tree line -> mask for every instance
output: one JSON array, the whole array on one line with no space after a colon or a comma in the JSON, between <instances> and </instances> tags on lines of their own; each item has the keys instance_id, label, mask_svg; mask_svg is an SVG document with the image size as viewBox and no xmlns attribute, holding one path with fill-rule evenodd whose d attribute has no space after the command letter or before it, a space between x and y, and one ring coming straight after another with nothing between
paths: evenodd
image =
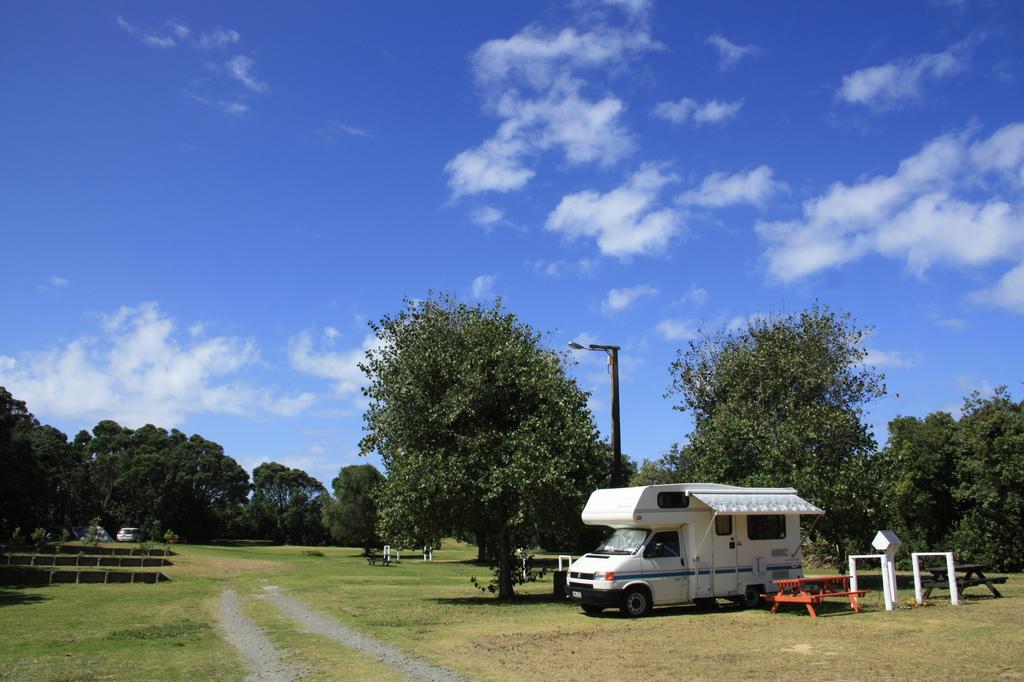
<instances>
[{"instance_id":1,"label":"tree line","mask_svg":"<svg viewBox=\"0 0 1024 682\"><path fill-rule=\"evenodd\" d=\"M367 542L365 527L343 510L361 506L373 490L350 485L348 480L369 474L383 478L371 464L343 468L334 482L335 496L331 496L320 482L305 472L272 461L258 465L251 475L217 443L204 437L148 425L132 430L109 420L100 421L91 431L81 430L71 441L59 428L39 423L24 404L0 386L0 538L27 537L37 528L83 526L95 519L112 533L119 527L139 527L152 539L161 539L168 530L191 542L207 542L214 539L260 539L278 543L318 545L330 542L359 545ZM337 494L347 490L344 500Z\"/></svg>"}]
</instances>

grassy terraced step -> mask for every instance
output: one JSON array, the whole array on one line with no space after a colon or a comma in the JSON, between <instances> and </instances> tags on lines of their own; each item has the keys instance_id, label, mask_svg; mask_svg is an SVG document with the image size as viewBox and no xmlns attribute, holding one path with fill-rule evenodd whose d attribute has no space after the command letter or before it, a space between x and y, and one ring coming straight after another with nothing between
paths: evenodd
<instances>
[{"instance_id":1,"label":"grassy terraced step","mask_svg":"<svg viewBox=\"0 0 1024 682\"><path fill-rule=\"evenodd\" d=\"M112 547L65 544L60 546L52 545L45 545L37 547L0 546L0 553L20 553L40 555L59 554L102 556L147 556L156 557L173 556L177 554L174 550L161 548L141 549L134 547Z\"/></svg>"},{"instance_id":2,"label":"grassy terraced step","mask_svg":"<svg viewBox=\"0 0 1024 682\"><path fill-rule=\"evenodd\" d=\"M21 566L46 566L101 567L135 567L144 568L170 566L174 563L163 557L139 556L135 557L125 556L100 556L52 554L13 554L0 554L0 565Z\"/></svg>"},{"instance_id":3,"label":"grassy terraced step","mask_svg":"<svg viewBox=\"0 0 1024 682\"><path fill-rule=\"evenodd\" d=\"M35 567L0 566L0 585L38 585L69 584L113 584L134 583L153 584L161 582L170 581L170 577L162 572L146 571L96 570L81 570L59 569L51 570Z\"/></svg>"}]
</instances>

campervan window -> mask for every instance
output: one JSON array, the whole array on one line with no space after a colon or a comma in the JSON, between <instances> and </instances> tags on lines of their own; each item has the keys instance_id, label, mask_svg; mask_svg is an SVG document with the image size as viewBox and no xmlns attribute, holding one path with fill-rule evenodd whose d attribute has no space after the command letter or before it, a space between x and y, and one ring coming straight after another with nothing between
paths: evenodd
<instances>
[{"instance_id":1,"label":"campervan window","mask_svg":"<svg viewBox=\"0 0 1024 682\"><path fill-rule=\"evenodd\" d=\"M748 536L750 540L781 539L786 537L786 525L785 516L780 514L774 515L748 515L747 522Z\"/></svg>"},{"instance_id":2,"label":"campervan window","mask_svg":"<svg viewBox=\"0 0 1024 682\"><path fill-rule=\"evenodd\" d=\"M679 536L677 531L663 531L655 534L647 544L644 554L644 558L665 557L676 557L680 556ZM658 543L662 545L659 552L657 548Z\"/></svg>"},{"instance_id":3,"label":"campervan window","mask_svg":"<svg viewBox=\"0 0 1024 682\"><path fill-rule=\"evenodd\" d=\"M659 508L685 508L689 506L689 497L683 492L659 492L657 498L657 503Z\"/></svg>"},{"instance_id":4,"label":"campervan window","mask_svg":"<svg viewBox=\"0 0 1024 682\"><path fill-rule=\"evenodd\" d=\"M733 532L732 515L720 515L715 517L715 529L717 535L731 535Z\"/></svg>"},{"instance_id":5,"label":"campervan window","mask_svg":"<svg viewBox=\"0 0 1024 682\"><path fill-rule=\"evenodd\" d=\"M649 531L642 529L616 529L605 539L601 545L595 552L607 554L632 554L641 546L648 535Z\"/></svg>"}]
</instances>

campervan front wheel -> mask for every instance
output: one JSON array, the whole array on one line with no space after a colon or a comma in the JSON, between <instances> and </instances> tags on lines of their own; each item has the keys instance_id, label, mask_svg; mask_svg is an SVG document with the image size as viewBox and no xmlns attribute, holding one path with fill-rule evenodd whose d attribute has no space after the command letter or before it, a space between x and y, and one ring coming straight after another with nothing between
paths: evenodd
<instances>
[{"instance_id":1,"label":"campervan front wheel","mask_svg":"<svg viewBox=\"0 0 1024 682\"><path fill-rule=\"evenodd\" d=\"M622 615L633 618L640 617L647 614L651 608L651 601L649 595L643 588L638 587L634 587L629 589L624 593L620 607L620 611Z\"/></svg>"}]
</instances>

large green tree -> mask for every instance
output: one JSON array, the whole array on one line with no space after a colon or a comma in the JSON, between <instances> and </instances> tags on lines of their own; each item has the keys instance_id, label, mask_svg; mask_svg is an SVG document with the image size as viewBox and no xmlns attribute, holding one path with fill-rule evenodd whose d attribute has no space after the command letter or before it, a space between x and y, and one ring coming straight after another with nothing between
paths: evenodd
<instances>
[{"instance_id":1,"label":"large green tree","mask_svg":"<svg viewBox=\"0 0 1024 682\"><path fill-rule=\"evenodd\" d=\"M473 532L488 538L497 561L497 593L506 599L514 593L513 556L516 545L577 519L587 496L607 474L606 462L597 444L595 427L587 407L587 396L566 373L566 358L544 347L541 335L497 303L492 307L459 303L448 295L407 302L403 311L371 325L379 341L361 366L369 381L364 391L368 401L362 451L380 453L388 478L380 490L381 536L390 542L429 542L452 532Z\"/></svg>"},{"instance_id":2,"label":"large green tree","mask_svg":"<svg viewBox=\"0 0 1024 682\"><path fill-rule=\"evenodd\" d=\"M5 539L19 526L26 535L36 526L44 523L47 489L44 470L41 466L33 450L31 434L39 425L23 401L17 400L4 388L0 386L0 532Z\"/></svg>"},{"instance_id":3,"label":"large green tree","mask_svg":"<svg viewBox=\"0 0 1024 682\"><path fill-rule=\"evenodd\" d=\"M954 494L958 484L956 468L960 449L958 423L948 412L936 412L922 419L902 416L889 421L889 442L876 458L884 524L901 538L903 549L909 552L938 550L946 545L958 513Z\"/></svg>"},{"instance_id":4,"label":"large green tree","mask_svg":"<svg viewBox=\"0 0 1024 682\"><path fill-rule=\"evenodd\" d=\"M1024 534L1020 531L1024 525L1024 401L1014 402L1005 387L1000 387L987 399L976 392L966 398L959 424L959 454L957 464L958 485L954 494L959 512L952 542L962 560L988 563L1000 570L1021 571L1024 567Z\"/></svg>"},{"instance_id":5,"label":"large green tree","mask_svg":"<svg viewBox=\"0 0 1024 682\"><path fill-rule=\"evenodd\" d=\"M863 418L865 404L885 394L882 376L866 364L865 340L870 330L857 326L849 315L839 314L824 306L816 305L800 313L752 319L744 329L705 334L678 355L670 370L673 380L669 394L680 398L676 408L693 414L694 428L684 453L687 475L694 480L753 486L792 486L828 513L814 527L814 533L825 542L837 563L853 548L863 547L871 539L870 528L876 504L870 464L876 443Z\"/></svg>"},{"instance_id":6,"label":"large green tree","mask_svg":"<svg viewBox=\"0 0 1024 682\"><path fill-rule=\"evenodd\" d=\"M377 508L376 493L385 478L372 464L346 466L340 469L339 474L332 482L334 497L324 505L324 523L333 542L346 546L357 546L363 548L366 552L382 544L376 528L377 524Z\"/></svg>"}]
</instances>

